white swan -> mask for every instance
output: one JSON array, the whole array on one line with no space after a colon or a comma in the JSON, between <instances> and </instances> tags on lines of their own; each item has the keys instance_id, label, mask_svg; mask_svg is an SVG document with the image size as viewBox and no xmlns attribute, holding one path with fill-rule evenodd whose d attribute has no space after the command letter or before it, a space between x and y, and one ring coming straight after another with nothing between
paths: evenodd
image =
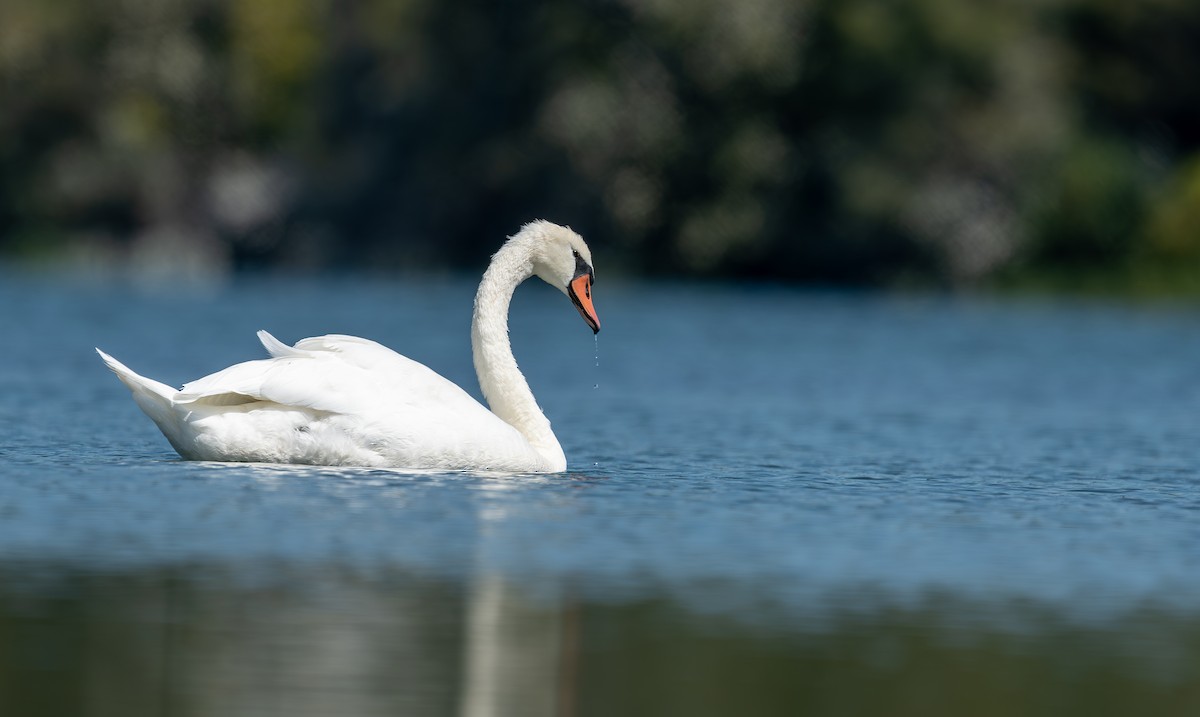
<instances>
[{"instance_id":1,"label":"white swan","mask_svg":"<svg viewBox=\"0 0 1200 717\"><path fill-rule=\"evenodd\" d=\"M471 331L473 359L481 389L492 410L488 410L459 387L423 365L370 340L337 334L303 339L290 348L263 330L257 334L272 358L240 363L176 389L139 375L97 348L105 363L132 392L135 400L184 459L443 469L484 469L519 472L560 472L566 469L566 456L513 357L508 334L508 308L517 285L534 274L567 294L595 333L601 328L590 297L594 274L589 249L579 235L565 227L541 220L527 224L494 255L476 293Z\"/></svg>"}]
</instances>

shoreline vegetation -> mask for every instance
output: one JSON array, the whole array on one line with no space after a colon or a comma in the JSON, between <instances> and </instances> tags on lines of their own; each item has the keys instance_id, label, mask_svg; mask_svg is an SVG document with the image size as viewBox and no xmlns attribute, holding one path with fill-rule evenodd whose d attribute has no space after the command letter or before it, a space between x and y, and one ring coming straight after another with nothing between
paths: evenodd
<instances>
[{"instance_id":1,"label":"shoreline vegetation","mask_svg":"<svg viewBox=\"0 0 1200 717\"><path fill-rule=\"evenodd\" d=\"M985 282L962 285L949 284L926 277L903 277L884 283L839 283L716 275L692 276L684 274L658 275L637 274L619 267L605 268L606 283L621 280L645 280L737 286L765 286L780 290L863 293L884 296L957 296L965 298L991 298L1070 299L1190 305L1200 301L1200 266L1133 265L1124 267L1066 271L1027 269L1012 270ZM166 287L212 290L237 282L259 278L274 281L329 279L340 281L476 280L483 267L430 264L414 266L314 268L261 267L241 268L183 266L169 263L147 266L131 266L123 256L109 255L99 259L91 251L61 255L13 256L0 255L0 281L19 275L34 280L68 281L103 286L113 281L153 290Z\"/></svg>"},{"instance_id":2,"label":"shoreline vegetation","mask_svg":"<svg viewBox=\"0 0 1200 717\"><path fill-rule=\"evenodd\" d=\"M0 7L0 260L18 266L120 267L135 273L203 278L263 269L278 272L463 270L481 267L499 238L538 216L571 225L602 251L611 274L768 281L802 285L1159 297L1200 297L1200 86L1191 75L1200 62L1200 5L1188 0L1133 4L1101 0L876 3L871 0L749 0L739 3L620 0L604 4L409 0L315 0L291 4L188 0L166 3L12 0Z\"/></svg>"}]
</instances>

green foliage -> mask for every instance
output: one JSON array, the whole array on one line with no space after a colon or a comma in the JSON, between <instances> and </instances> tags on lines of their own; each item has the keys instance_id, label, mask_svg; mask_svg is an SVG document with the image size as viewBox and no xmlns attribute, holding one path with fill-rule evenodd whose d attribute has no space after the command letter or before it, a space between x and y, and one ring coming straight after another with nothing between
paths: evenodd
<instances>
[{"instance_id":1,"label":"green foliage","mask_svg":"<svg viewBox=\"0 0 1200 717\"><path fill-rule=\"evenodd\" d=\"M1143 182L1139 181L1138 159L1128 146L1112 142L1084 140L1067 151L1047 183L1034 222L1033 248L1037 263L1055 266L1088 265L1108 266L1127 260L1136 248L1137 234L1144 213Z\"/></svg>"},{"instance_id":2,"label":"green foliage","mask_svg":"<svg viewBox=\"0 0 1200 717\"><path fill-rule=\"evenodd\" d=\"M1200 154L1178 168L1174 175L1158 198L1147 226L1146 248L1154 257L1167 261L1184 262L1194 265L1200 264Z\"/></svg>"},{"instance_id":3,"label":"green foliage","mask_svg":"<svg viewBox=\"0 0 1200 717\"><path fill-rule=\"evenodd\" d=\"M1190 1L1043 0L960 2L625 0L607 3L396 0L303 0L293 3L174 0L163 3L12 0L0 14L0 252L28 254L29 236L57 237L46 251L146 264L183 251L182 265L395 266L423 262L479 264L501 236L535 215L571 223L605 249L608 262L641 272L731 275L870 284L919 281L968 286L1021 272L1120 276L1121 268L1196 256L1196 157L1200 156L1200 86L1188 73L1200 64L1200 5Z\"/></svg>"}]
</instances>

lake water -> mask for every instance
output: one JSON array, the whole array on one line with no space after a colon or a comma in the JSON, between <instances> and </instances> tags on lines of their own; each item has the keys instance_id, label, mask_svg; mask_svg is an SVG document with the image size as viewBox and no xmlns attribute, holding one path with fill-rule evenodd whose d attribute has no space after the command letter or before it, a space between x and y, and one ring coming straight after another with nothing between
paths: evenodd
<instances>
[{"instance_id":1,"label":"lake water","mask_svg":"<svg viewBox=\"0 0 1200 717\"><path fill-rule=\"evenodd\" d=\"M508 476L182 462L91 350L97 345L144 374L175 385L262 353L253 332L264 327L286 342L331 331L372 337L430 366L478 396L469 356L468 327L475 282L456 279L243 279L220 287L178 288L9 273L0 285L0 715L690 715L777 714L1001 715L1200 714L1200 307L799 292L775 288L599 282L594 297L604 327L597 344L565 297L543 286L521 287L511 315L514 350L569 457L565 476Z\"/></svg>"}]
</instances>

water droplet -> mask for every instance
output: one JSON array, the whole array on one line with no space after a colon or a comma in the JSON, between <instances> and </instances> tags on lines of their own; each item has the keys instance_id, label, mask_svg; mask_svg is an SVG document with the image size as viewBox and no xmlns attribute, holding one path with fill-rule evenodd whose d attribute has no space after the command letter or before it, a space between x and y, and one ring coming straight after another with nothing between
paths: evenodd
<instances>
[{"instance_id":1,"label":"water droplet","mask_svg":"<svg viewBox=\"0 0 1200 717\"><path fill-rule=\"evenodd\" d=\"M595 348L595 367L598 369L600 365L599 358L598 338L598 334L594 334ZM596 390L598 389L598 382L594 384L593 389Z\"/></svg>"}]
</instances>

